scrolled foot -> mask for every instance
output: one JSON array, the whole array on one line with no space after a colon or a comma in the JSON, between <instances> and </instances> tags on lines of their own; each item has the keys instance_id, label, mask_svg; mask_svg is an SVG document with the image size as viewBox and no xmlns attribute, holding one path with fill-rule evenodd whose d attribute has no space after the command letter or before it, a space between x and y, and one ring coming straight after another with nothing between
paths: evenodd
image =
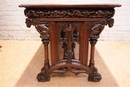
<instances>
[{"instance_id":1,"label":"scrolled foot","mask_svg":"<svg viewBox=\"0 0 130 87\"><path fill-rule=\"evenodd\" d=\"M97 68L94 68L94 70L93 75L88 77L88 81L99 82L102 78L100 74L98 72Z\"/></svg>"},{"instance_id":2,"label":"scrolled foot","mask_svg":"<svg viewBox=\"0 0 130 87\"><path fill-rule=\"evenodd\" d=\"M45 73L39 73L37 76L38 83L39 82L43 82L50 81L50 77L48 75L47 77Z\"/></svg>"}]
</instances>

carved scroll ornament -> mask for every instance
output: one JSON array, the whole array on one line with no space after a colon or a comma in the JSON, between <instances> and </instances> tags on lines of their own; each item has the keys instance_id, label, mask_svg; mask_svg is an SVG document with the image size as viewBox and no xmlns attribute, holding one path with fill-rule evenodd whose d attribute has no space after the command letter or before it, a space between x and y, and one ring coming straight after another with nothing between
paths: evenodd
<instances>
[{"instance_id":1,"label":"carved scroll ornament","mask_svg":"<svg viewBox=\"0 0 130 87\"><path fill-rule=\"evenodd\" d=\"M51 10L43 9L39 10L33 9L25 9L24 14L25 12L25 15L29 18L110 18L114 16L115 10L113 8L103 9L91 9L87 8L89 9L49 9Z\"/></svg>"}]
</instances>

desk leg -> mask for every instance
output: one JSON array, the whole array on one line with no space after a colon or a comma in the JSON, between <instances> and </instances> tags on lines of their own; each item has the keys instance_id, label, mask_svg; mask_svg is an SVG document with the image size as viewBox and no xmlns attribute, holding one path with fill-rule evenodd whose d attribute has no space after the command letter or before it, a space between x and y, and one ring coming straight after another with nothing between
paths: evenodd
<instances>
[{"instance_id":1,"label":"desk leg","mask_svg":"<svg viewBox=\"0 0 130 87\"><path fill-rule=\"evenodd\" d=\"M44 66L41 70L41 71L37 76L37 78L39 82L50 81L50 77L46 75L46 73L48 70L50 66L49 64L48 51L48 46L49 40L42 40L42 41L44 45L45 57Z\"/></svg>"},{"instance_id":2,"label":"desk leg","mask_svg":"<svg viewBox=\"0 0 130 87\"><path fill-rule=\"evenodd\" d=\"M101 76L98 72L98 70L95 66L94 61L94 55L95 45L97 41L96 39L90 39L91 49L90 57L90 61L89 66L92 72L92 76L91 74L88 78L89 81L93 81L96 82L100 81L102 77Z\"/></svg>"},{"instance_id":3,"label":"desk leg","mask_svg":"<svg viewBox=\"0 0 130 87\"><path fill-rule=\"evenodd\" d=\"M48 71L50 67L49 60L48 50L48 46L50 39L49 41L50 35L49 29L51 29L50 26L50 24L46 23L44 24L39 24L35 26L37 30L38 32L39 30L40 35L41 33L40 37L42 40L44 46L45 58L44 62L44 66L41 70L41 71L37 76L38 81L40 82L49 81L50 79L51 78L47 75L47 71Z\"/></svg>"}]
</instances>

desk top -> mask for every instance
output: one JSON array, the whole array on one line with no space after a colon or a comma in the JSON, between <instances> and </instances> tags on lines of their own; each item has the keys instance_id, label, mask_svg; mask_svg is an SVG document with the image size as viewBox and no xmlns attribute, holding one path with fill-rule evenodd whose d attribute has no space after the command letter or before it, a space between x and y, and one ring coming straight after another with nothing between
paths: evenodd
<instances>
[{"instance_id":1,"label":"desk top","mask_svg":"<svg viewBox=\"0 0 130 87\"><path fill-rule=\"evenodd\" d=\"M110 8L121 7L121 5L119 4L22 4L20 5L19 6L19 7L30 8L38 8L36 9L41 8L46 8L55 9L58 8L56 9L65 8L73 8L73 9L77 8L81 9L82 8Z\"/></svg>"}]
</instances>

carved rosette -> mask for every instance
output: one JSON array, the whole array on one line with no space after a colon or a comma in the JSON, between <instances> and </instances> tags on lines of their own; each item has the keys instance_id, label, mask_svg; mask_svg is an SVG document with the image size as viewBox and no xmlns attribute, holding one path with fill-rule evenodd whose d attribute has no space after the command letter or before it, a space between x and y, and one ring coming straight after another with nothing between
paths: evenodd
<instances>
[{"instance_id":1,"label":"carved rosette","mask_svg":"<svg viewBox=\"0 0 130 87\"><path fill-rule=\"evenodd\" d=\"M50 10L46 9L40 9L42 10L38 9L40 10L34 9L27 9L24 11L25 15L29 18L109 18L113 17L113 16L115 12L116 11L112 8L100 9L92 8L94 9L85 8L87 9L48 9Z\"/></svg>"}]
</instances>

